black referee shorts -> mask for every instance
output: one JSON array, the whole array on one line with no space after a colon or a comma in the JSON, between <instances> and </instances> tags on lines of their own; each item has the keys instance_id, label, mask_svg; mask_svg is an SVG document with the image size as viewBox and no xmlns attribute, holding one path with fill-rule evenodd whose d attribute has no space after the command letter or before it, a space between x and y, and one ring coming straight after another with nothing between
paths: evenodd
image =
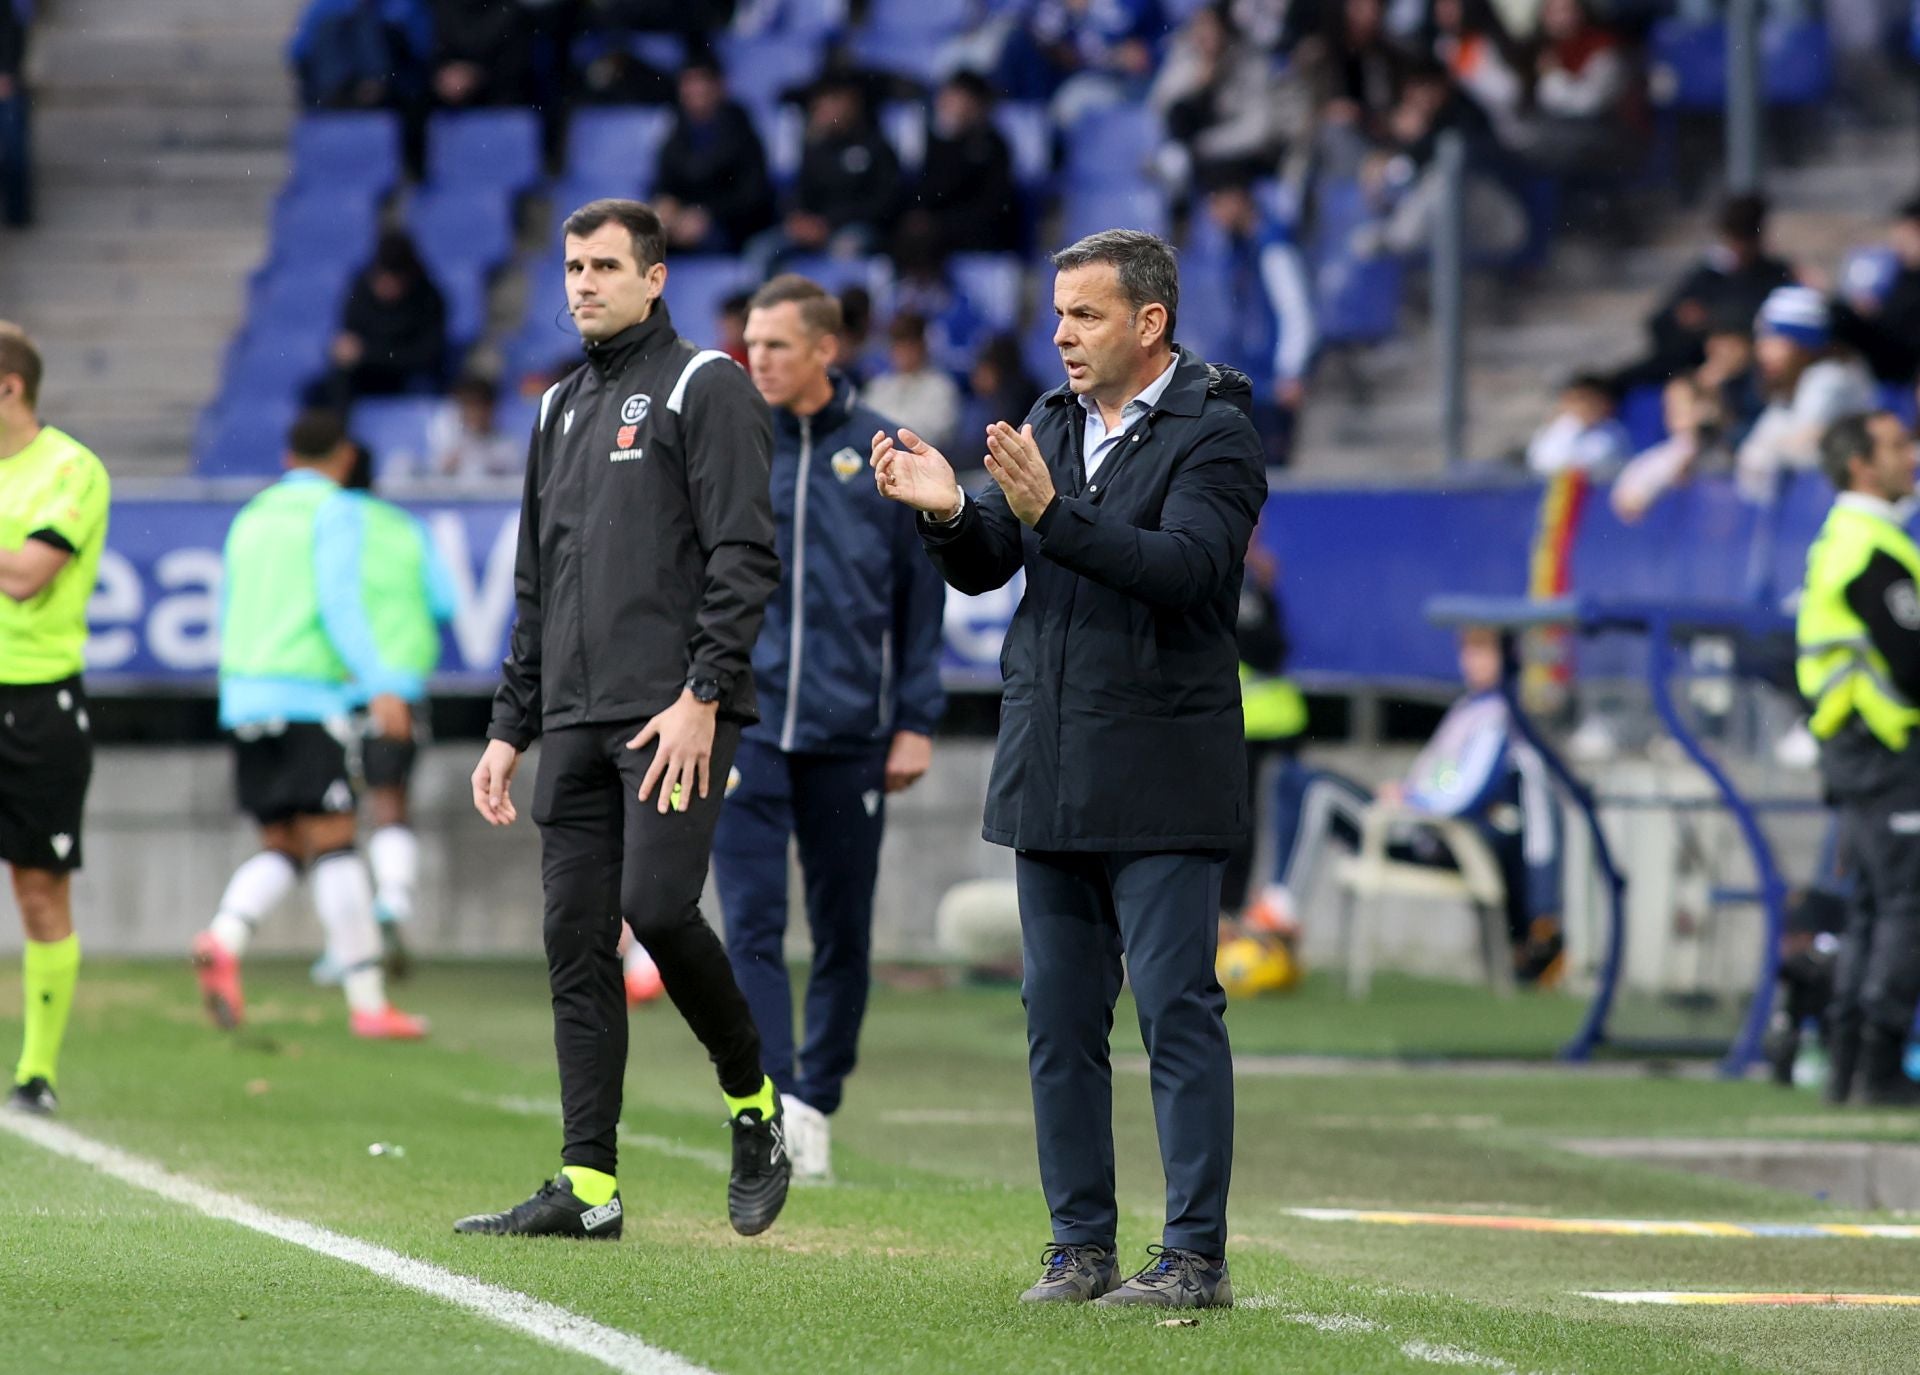
<instances>
[{"instance_id":1,"label":"black referee shorts","mask_svg":"<svg viewBox=\"0 0 1920 1375\"><path fill-rule=\"evenodd\" d=\"M15 866L63 874L81 867L83 808L92 770L93 748L86 700L79 676L42 685L0 685L0 859Z\"/></svg>"},{"instance_id":2,"label":"black referee shorts","mask_svg":"<svg viewBox=\"0 0 1920 1375\"><path fill-rule=\"evenodd\" d=\"M313 722L296 722L267 726L249 726L236 729L236 789L240 808L264 826L300 817L354 812L356 806L355 763L348 746L350 734L343 721L338 730Z\"/></svg>"}]
</instances>

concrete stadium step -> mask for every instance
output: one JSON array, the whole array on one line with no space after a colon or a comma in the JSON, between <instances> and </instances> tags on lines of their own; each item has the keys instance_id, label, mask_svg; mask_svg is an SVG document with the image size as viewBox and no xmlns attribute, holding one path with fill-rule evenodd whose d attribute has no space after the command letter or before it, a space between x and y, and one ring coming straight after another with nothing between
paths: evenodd
<instances>
[{"instance_id":1,"label":"concrete stadium step","mask_svg":"<svg viewBox=\"0 0 1920 1375\"><path fill-rule=\"evenodd\" d=\"M268 209L285 175L284 139L294 113L284 47L305 0L62 0L44 11L31 58L37 93L35 144L40 180L40 223L30 233L8 237L0 257L0 303L37 333L50 365L43 401L49 417L95 444L117 474L155 475L188 469L193 424L215 388L221 357L241 318L247 277L263 257Z\"/></svg>"}]
</instances>

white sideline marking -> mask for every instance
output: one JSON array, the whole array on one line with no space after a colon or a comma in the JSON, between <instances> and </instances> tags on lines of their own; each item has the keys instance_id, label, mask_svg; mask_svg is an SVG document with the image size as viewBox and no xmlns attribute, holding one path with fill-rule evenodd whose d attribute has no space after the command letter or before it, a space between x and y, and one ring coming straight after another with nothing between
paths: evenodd
<instances>
[{"instance_id":1,"label":"white sideline marking","mask_svg":"<svg viewBox=\"0 0 1920 1375\"><path fill-rule=\"evenodd\" d=\"M1519 1375L1517 1368L1503 1360L1451 1345L1412 1340L1401 1344L1400 1351L1410 1359L1440 1366L1480 1369L1496 1372L1500 1375ZM1354 1314L1289 1311L1281 1314L1283 1321L1312 1328L1322 1333L1334 1335L1351 1335L1391 1331L1386 1324ZM1238 1300L1235 1306L1242 1309L1279 1309L1285 1306L1281 1296L1262 1294Z\"/></svg>"},{"instance_id":2,"label":"white sideline marking","mask_svg":"<svg viewBox=\"0 0 1920 1375\"><path fill-rule=\"evenodd\" d=\"M245 1200L178 1176L156 1163L96 1141L57 1123L9 1112L0 1112L0 1128L58 1155L82 1162L124 1183L200 1212L361 1268L398 1285L435 1298L626 1375L712 1375L703 1368L633 1336L525 1294L488 1284L361 1240L267 1211Z\"/></svg>"}]
</instances>

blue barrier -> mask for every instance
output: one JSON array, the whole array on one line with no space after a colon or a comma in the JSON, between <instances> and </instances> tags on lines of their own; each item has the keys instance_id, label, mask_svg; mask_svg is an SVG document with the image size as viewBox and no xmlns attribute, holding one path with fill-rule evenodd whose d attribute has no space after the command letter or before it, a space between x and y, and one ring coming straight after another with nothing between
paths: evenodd
<instances>
[{"instance_id":1,"label":"blue barrier","mask_svg":"<svg viewBox=\"0 0 1920 1375\"><path fill-rule=\"evenodd\" d=\"M1286 488L1269 499L1261 534L1280 562L1293 646L1292 668L1311 684L1449 685L1457 675L1451 634L1426 620L1423 604L1437 590L1486 596L1523 596L1541 495L1536 483L1468 489ZM1805 551L1831 499L1824 482L1808 474L1791 480L1772 509L1745 504L1725 480L1707 480L1668 496L1636 527L1616 520L1599 491L1585 503L1571 560L1573 590L1618 599L1776 602L1799 583ZM98 685L203 685L215 666L221 544L237 501L124 499L115 503L99 588L91 607L90 671ZM459 586L459 612L448 634L441 686L450 691L484 691L495 679L510 619L515 505L510 501L449 499L406 503L425 519ZM999 643L1018 597L1016 588L980 598L949 595L945 675L954 688L997 688ZM1578 665L1584 675L1639 676L1644 650L1604 637L1581 647Z\"/></svg>"}]
</instances>

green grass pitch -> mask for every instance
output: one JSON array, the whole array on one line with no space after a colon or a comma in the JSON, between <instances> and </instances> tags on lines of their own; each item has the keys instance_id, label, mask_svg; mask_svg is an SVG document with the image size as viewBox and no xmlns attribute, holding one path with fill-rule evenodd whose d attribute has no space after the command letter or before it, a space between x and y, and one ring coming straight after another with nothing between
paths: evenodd
<instances>
[{"instance_id":1,"label":"green grass pitch","mask_svg":"<svg viewBox=\"0 0 1920 1375\"><path fill-rule=\"evenodd\" d=\"M520 1200L557 1166L556 1094L544 978L532 963L432 966L405 989L404 1003L433 1015L437 1035L423 1046L365 1045L347 1037L337 994L312 989L291 963L249 967L250 1027L229 1038L204 1025L186 966L99 962L85 967L62 1075L64 1125L255 1204L577 1312L716 1371L1428 1372L1447 1368L1549 1375L1673 1372L1909 1372L1920 1368L1920 1310L1618 1308L1578 1296L1583 1289L1920 1292L1920 1242L1589 1237L1370 1227L1296 1219L1290 1207L1536 1212L1563 1216L1791 1221L1860 1220L1812 1199L1563 1152L1559 1138L1616 1134L1913 1136L1914 1117L1835 1113L1766 1085L1563 1071L1513 1076L1465 1065L1349 1074L1292 1073L1260 1056L1427 1051L1539 1055L1571 1029L1578 1008L1548 995L1496 1005L1481 992L1383 977L1370 1004L1349 1005L1325 977L1290 998L1232 1007L1228 1022L1243 1060L1231 1230L1237 1309L1166 1328L1153 1313L1022 1308L1013 1298L1033 1277L1047 1232L1035 1175L1019 998L1010 988L877 993L847 1105L835 1120L835 1183L797 1189L772 1233L742 1240L726 1227L723 1111L701 1051L669 1007L637 1011L622 1135L626 1238L616 1246L454 1237L455 1216ZM343 1263L193 1212L0 1132L0 1372L590 1372L594 1364ZM1137 1263L1158 1232L1160 1181L1137 1033L1124 1003L1115 1029L1124 1258ZM0 1047L17 1044L19 994L13 981L0 995ZM374 1141L402 1145L405 1156L369 1156Z\"/></svg>"}]
</instances>

